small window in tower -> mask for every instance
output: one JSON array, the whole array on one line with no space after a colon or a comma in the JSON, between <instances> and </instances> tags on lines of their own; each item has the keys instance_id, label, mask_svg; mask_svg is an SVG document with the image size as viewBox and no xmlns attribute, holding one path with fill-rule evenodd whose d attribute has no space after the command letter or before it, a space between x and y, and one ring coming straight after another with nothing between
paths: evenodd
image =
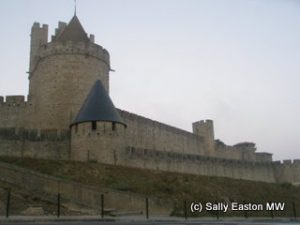
<instances>
[{"instance_id":1,"label":"small window in tower","mask_svg":"<svg viewBox=\"0 0 300 225\"><path fill-rule=\"evenodd\" d=\"M116 123L114 121L112 124L112 130L115 131L116 129Z\"/></svg>"},{"instance_id":2,"label":"small window in tower","mask_svg":"<svg viewBox=\"0 0 300 225\"><path fill-rule=\"evenodd\" d=\"M78 124L76 124L75 127L75 133L79 132L78 131Z\"/></svg>"},{"instance_id":3,"label":"small window in tower","mask_svg":"<svg viewBox=\"0 0 300 225\"><path fill-rule=\"evenodd\" d=\"M97 128L97 122L96 121L92 121L92 130L96 130Z\"/></svg>"}]
</instances>

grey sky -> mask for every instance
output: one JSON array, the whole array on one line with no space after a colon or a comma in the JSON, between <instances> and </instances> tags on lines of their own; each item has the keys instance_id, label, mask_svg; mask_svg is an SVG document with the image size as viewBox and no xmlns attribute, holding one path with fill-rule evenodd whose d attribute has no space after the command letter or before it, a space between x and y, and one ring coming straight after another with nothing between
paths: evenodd
<instances>
[{"instance_id":1,"label":"grey sky","mask_svg":"<svg viewBox=\"0 0 300 225\"><path fill-rule=\"evenodd\" d=\"M300 52L300 1L286 0L244 0L208 1L191 0L77 0L77 14L87 33L95 34L97 43L103 46L110 52L112 68L116 70L110 77L111 95L116 106L129 111L191 131L191 122L203 119L213 119L215 123L215 137L229 144L245 141L257 142L258 151L274 152L274 159L289 159L300 158L300 90L299 86ZM1 0L0 5L0 46L1 71L0 80L0 95L27 94L28 88L27 76L29 55L30 30L34 21L49 24L49 30L52 35L59 20L68 22L74 14L74 0L53 0L49 1L27 0Z\"/></svg>"}]
</instances>

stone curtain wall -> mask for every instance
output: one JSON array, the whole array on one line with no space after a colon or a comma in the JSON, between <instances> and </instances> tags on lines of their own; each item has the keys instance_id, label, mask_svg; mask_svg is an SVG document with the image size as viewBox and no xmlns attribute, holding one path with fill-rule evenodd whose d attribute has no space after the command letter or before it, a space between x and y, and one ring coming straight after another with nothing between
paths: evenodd
<instances>
[{"instance_id":1,"label":"stone curtain wall","mask_svg":"<svg viewBox=\"0 0 300 225\"><path fill-rule=\"evenodd\" d=\"M292 160L286 160L273 162L274 171L275 177L277 182L286 182L293 183L299 185L300 185L300 161L299 159L297 160L290 161Z\"/></svg>"},{"instance_id":2,"label":"stone curtain wall","mask_svg":"<svg viewBox=\"0 0 300 225\"><path fill-rule=\"evenodd\" d=\"M0 155L8 156L23 157L27 157L49 159L54 159L65 160L69 159L70 143L70 138L69 131L63 130L35 130L37 129L28 130L20 128L0 128Z\"/></svg>"},{"instance_id":3,"label":"stone curtain wall","mask_svg":"<svg viewBox=\"0 0 300 225\"><path fill-rule=\"evenodd\" d=\"M6 96L5 100L3 96L0 96L0 127L24 127L28 120L28 116L30 113L32 107L31 104L26 101L24 96Z\"/></svg>"},{"instance_id":4,"label":"stone curtain wall","mask_svg":"<svg viewBox=\"0 0 300 225\"><path fill-rule=\"evenodd\" d=\"M203 139L199 136L194 134L171 126L131 113L119 109L119 112L124 121L127 125L127 129L125 131L125 146L133 146L137 148L141 148L159 150L163 152L174 152L186 154L194 154L205 155Z\"/></svg>"},{"instance_id":5,"label":"stone curtain wall","mask_svg":"<svg viewBox=\"0 0 300 225\"><path fill-rule=\"evenodd\" d=\"M255 162L272 162L272 154L263 152L257 152L246 150L242 150L237 148L233 146L227 146L227 145L223 147L216 147L215 152L215 157L226 159L243 160Z\"/></svg>"},{"instance_id":6,"label":"stone curtain wall","mask_svg":"<svg viewBox=\"0 0 300 225\"><path fill-rule=\"evenodd\" d=\"M138 115L121 110L118 111L127 125L127 129L125 131L125 146L132 146L138 148L152 149L164 152L175 152L183 154L193 154L227 159L242 160L254 162L272 162L272 154L266 153L255 152L255 149L242 149L235 146L230 146L223 144L215 144L208 148L207 139L205 142L205 135L202 131L203 136L201 136L196 132L195 134L190 132L173 127ZM205 121L201 121L206 127Z\"/></svg>"},{"instance_id":7,"label":"stone curtain wall","mask_svg":"<svg viewBox=\"0 0 300 225\"><path fill-rule=\"evenodd\" d=\"M124 151L118 153L118 164L121 165L146 169L166 171L211 176L228 177L238 179L261 181L268 182L275 182L272 164L271 162L252 162L237 160L232 160L216 158L190 154L182 154L178 153L162 152L154 150L129 147Z\"/></svg>"}]
</instances>

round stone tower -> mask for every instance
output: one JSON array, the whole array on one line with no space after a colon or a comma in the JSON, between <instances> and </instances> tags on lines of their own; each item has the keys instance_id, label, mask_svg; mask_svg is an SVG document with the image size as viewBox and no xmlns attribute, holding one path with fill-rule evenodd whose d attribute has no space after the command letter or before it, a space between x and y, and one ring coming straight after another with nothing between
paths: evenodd
<instances>
[{"instance_id":1,"label":"round stone tower","mask_svg":"<svg viewBox=\"0 0 300 225\"><path fill-rule=\"evenodd\" d=\"M109 54L107 50L94 43L94 35L88 37L76 15L75 15L68 24L60 22L55 34L52 38L51 42L47 42L47 37L48 27L44 25L40 29L39 24L35 23L32 28L31 37L31 49L30 60L29 81L30 81L28 98L31 103L32 111L32 118L28 127L43 129L68 129L89 91L96 80L101 80L107 92L109 92L109 73L110 69Z\"/></svg>"},{"instance_id":2,"label":"round stone tower","mask_svg":"<svg viewBox=\"0 0 300 225\"><path fill-rule=\"evenodd\" d=\"M89 93L80 110L71 125L71 147L70 156L71 160L82 161L95 161L110 164L117 164L119 156L125 148L124 139L124 134L126 126L104 88L100 80L97 80Z\"/></svg>"}]
</instances>

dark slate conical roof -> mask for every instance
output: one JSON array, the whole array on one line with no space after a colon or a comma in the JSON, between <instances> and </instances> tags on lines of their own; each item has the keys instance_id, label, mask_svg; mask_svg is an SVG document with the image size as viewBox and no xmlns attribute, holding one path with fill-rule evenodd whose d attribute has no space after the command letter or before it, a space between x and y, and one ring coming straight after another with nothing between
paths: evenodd
<instances>
[{"instance_id":1,"label":"dark slate conical roof","mask_svg":"<svg viewBox=\"0 0 300 225\"><path fill-rule=\"evenodd\" d=\"M94 121L107 121L114 122L122 124L126 126L115 107L113 103L102 84L100 80L97 80L93 86L87 97L84 102L78 114L75 119L72 123L71 126L80 123Z\"/></svg>"},{"instance_id":2,"label":"dark slate conical roof","mask_svg":"<svg viewBox=\"0 0 300 225\"><path fill-rule=\"evenodd\" d=\"M62 33L58 36L57 41L64 41L83 42L89 42L89 39L77 16L75 14L74 16L69 23L65 28Z\"/></svg>"}]
</instances>

